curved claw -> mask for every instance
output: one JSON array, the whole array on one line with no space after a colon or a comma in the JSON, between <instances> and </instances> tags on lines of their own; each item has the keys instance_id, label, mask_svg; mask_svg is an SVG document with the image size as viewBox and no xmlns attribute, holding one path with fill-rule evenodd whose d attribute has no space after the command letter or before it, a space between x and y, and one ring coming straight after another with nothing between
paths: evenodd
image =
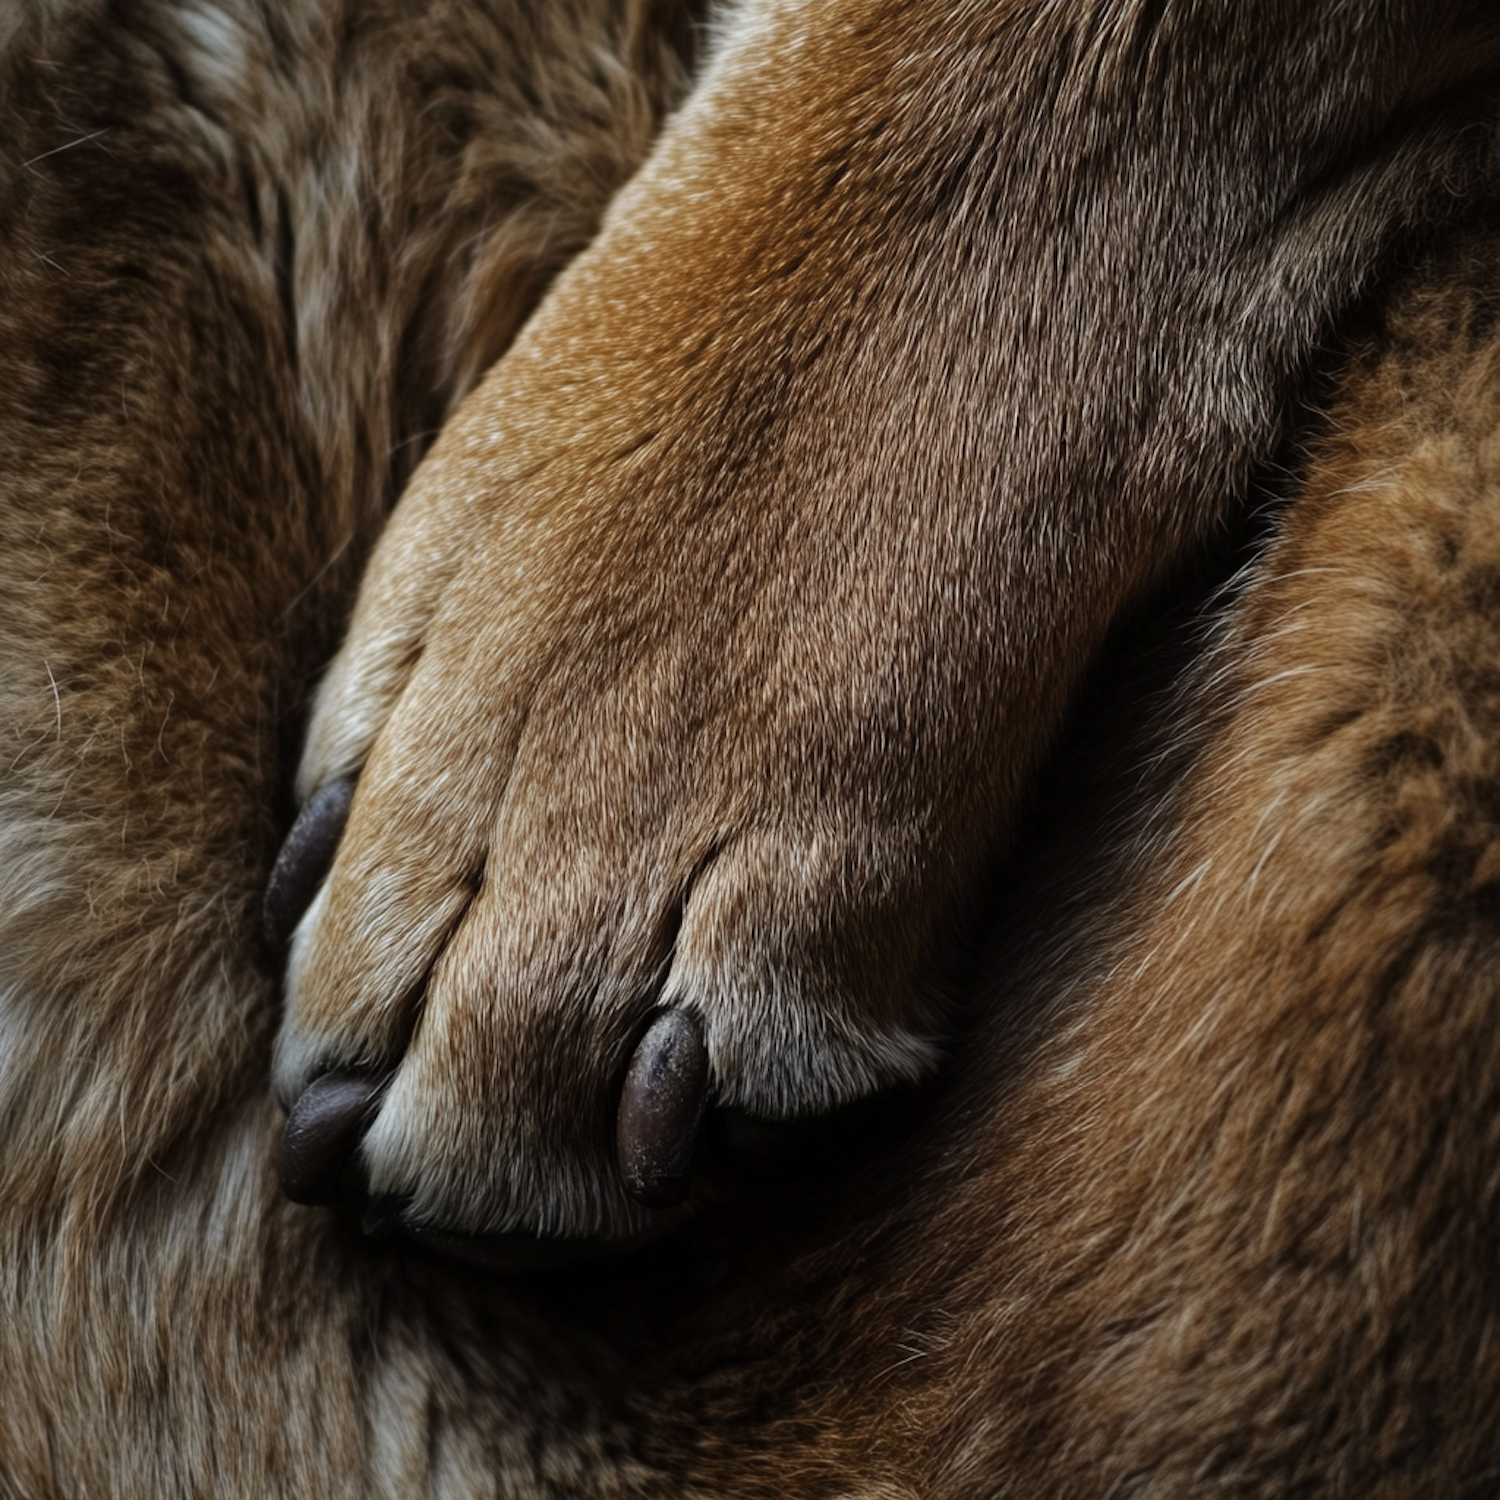
<instances>
[{"instance_id":1,"label":"curved claw","mask_svg":"<svg viewBox=\"0 0 1500 1500\"><path fill-rule=\"evenodd\" d=\"M262 931L274 952L284 949L330 867L349 814L355 783L353 778L341 778L323 785L304 805L281 848L269 878L262 909Z\"/></svg>"},{"instance_id":2,"label":"curved claw","mask_svg":"<svg viewBox=\"0 0 1500 1500\"><path fill-rule=\"evenodd\" d=\"M667 1011L656 1017L641 1038L628 1068L618 1110L616 1140L619 1169L626 1189L644 1206L655 1208L671 1207L686 1197L697 1141L707 1099L708 1059L698 1022L682 1011Z\"/></svg>"},{"instance_id":3,"label":"curved claw","mask_svg":"<svg viewBox=\"0 0 1500 1500\"><path fill-rule=\"evenodd\" d=\"M333 1203L341 1194L355 1152L383 1088L383 1082L367 1075L331 1072L318 1077L307 1087L290 1112L278 1151L277 1172L284 1195L293 1202L313 1207Z\"/></svg>"}]
</instances>

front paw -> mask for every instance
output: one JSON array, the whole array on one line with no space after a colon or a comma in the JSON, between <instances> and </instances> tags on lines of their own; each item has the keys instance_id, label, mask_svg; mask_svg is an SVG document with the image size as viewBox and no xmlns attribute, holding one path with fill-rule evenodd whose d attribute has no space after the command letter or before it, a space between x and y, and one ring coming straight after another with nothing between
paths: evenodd
<instances>
[{"instance_id":1,"label":"front paw","mask_svg":"<svg viewBox=\"0 0 1500 1500\"><path fill-rule=\"evenodd\" d=\"M676 538L651 569L613 570L619 553L595 528L558 547L562 519L518 505L466 549L461 566L429 572L435 603L412 586L424 551L413 540L458 489L466 440L460 423L378 553L353 632L318 705L304 777L315 792L274 879L267 911L285 927L335 841L339 854L295 932L275 1083L292 1114L282 1172L294 1197L330 1198L347 1179L409 1226L437 1233L639 1242L683 1221L694 1203L695 1141L709 1105L772 1120L811 1116L931 1072L946 1018L925 957L966 852L943 825L942 775L893 776L903 704L847 681L849 613L795 608L809 597L786 567L745 574L741 604L726 613L703 585L710 566ZM774 633L733 628L771 600L781 619Z\"/></svg>"},{"instance_id":2,"label":"front paw","mask_svg":"<svg viewBox=\"0 0 1500 1500\"><path fill-rule=\"evenodd\" d=\"M692 1213L696 1130L711 1107L766 1121L810 1117L932 1072L949 1019L928 961L947 914L988 848L1071 681L1068 651L1041 663L1031 603L1057 594L1030 563L1029 533L984 524L996 485L990 416L968 437L941 410L957 390L942 359L925 394L870 342L894 310L855 295L809 320L829 264L877 243L830 219L821 251L787 257L761 233L827 171L816 142L792 158L769 136L755 172L716 159L745 142L707 119L739 85L730 68L681 112L591 248L565 273L510 351L450 423L417 474L370 566L348 640L320 694L300 783L303 796L358 778L338 857L295 935L275 1082L297 1125L317 1126L291 1166L321 1192L345 1177L410 1226L433 1232L637 1242ZM882 204L881 157L860 179ZM949 454L933 448L931 431L960 434ZM299 1105L320 1075L329 1094Z\"/></svg>"},{"instance_id":3,"label":"front paw","mask_svg":"<svg viewBox=\"0 0 1500 1500\"><path fill-rule=\"evenodd\" d=\"M922 936L909 915L915 848L857 824L826 787L795 786L784 763L768 778L745 774L754 742L732 757L721 781L689 740L663 741L667 706L690 695L685 682L662 683L645 708L624 703L618 690L533 692L519 727L479 681L452 678L431 646L361 775L336 865L299 927L291 952L288 1015L278 1050L277 1087L293 1111L282 1171L298 1197L324 1196L354 1151L370 1196L399 1203L405 1223L473 1233L637 1240L679 1221L692 1188L695 1144L708 1102L770 1119L818 1114L931 1069L940 1007L917 978Z\"/></svg>"}]
</instances>

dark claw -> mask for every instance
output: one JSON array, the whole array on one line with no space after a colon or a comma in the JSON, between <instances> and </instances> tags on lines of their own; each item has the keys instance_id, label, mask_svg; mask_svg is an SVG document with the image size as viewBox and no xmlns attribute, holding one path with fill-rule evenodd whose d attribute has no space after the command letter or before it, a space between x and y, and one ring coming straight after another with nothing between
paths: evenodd
<instances>
[{"instance_id":1,"label":"dark claw","mask_svg":"<svg viewBox=\"0 0 1500 1500\"><path fill-rule=\"evenodd\" d=\"M312 1206L329 1204L340 1198L355 1152L381 1093L383 1082L367 1075L331 1072L316 1078L298 1099L287 1120L277 1157L277 1170L283 1192L292 1202Z\"/></svg>"},{"instance_id":2,"label":"dark claw","mask_svg":"<svg viewBox=\"0 0 1500 1500\"><path fill-rule=\"evenodd\" d=\"M682 1011L666 1011L655 1018L638 1044L627 1071L617 1118L617 1150L620 1173L628 1192L644 1206L661 1209L679 1203L686 1195L707 1096L708 1058L697 1021Z\"/></svg>"},{"instance_id":3,"label":"dark claw","mask_svg":"<svg viewBox=\"0 0 1500 1500\"><path fill-rule=\"evenodd\" d=\"M268 882L263 905L263 932L273 951L279 952L285 947L331 865L348 816L355 785L353 778L340 778L321 787L302 808L279 853Z\"/></svg>"}]
</instances>

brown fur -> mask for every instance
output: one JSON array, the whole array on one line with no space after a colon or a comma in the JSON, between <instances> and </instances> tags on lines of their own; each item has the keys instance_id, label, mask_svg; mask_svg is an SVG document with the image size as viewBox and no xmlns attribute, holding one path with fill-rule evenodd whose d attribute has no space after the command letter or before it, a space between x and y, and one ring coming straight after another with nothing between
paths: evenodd
<instances>
[{"instance_id":1,"label":"brown fur","mask_svg":"<svg viewBox=\"0 0 1500 1500\"><path fill-rule=\"evenodd\" d=\"M159 6L33 15L8 40L0 240L3 778L0 800L0 1493L16 1494L1482 1494L1498 1489L1495 1006L1497 432L1496 235L1426 261L1342 378L1296 505L1144 740L1156 770L1042 825L1010 893L979 1019L942 1086L859 1176L748 1192L720 1242L706 1225L682 1260L545 1287L481 1279L280 1202L270 1181L272 984L253 936L293 707L323 651L409 445L446 413L630 166L677 85L670 53L635 13L578 7L550 33L507 11L292 13L305 35L246 10L246 83L213 93L216 71ZM1298 227L1315 306L1282 286L1291 333L1244 332L1262 397L1233 448L1216 423L1244 391L1192 383L1190 362L1166 366L1165 392L1208 430L1182 464L1225 504L1278 434L1300 357L1373 277L1387 230L1432 227L1427 182L1454 192L1483 178L1480 96L1459 93L1361 157L1353 201L1325 176ZM579 434L552 469L631 475L662 503L786 412L785 393L707 383L666 388L658 415L690 424L678 447L605 464L594 419L566 404L523 443ZM1045 734L1092 631L1165 557L1150 527L1083 597L1018 615L1037 680L1005 715ZM588 403L586 348L547 354L569 311L605 294L622 226L664 209L649 177L494 379ZM874 442L891 349L835 350L839 473L909 474L913 449ZM1028 464L1058 450L1114 473L1094 398L1070 385L1092 458L1022 400L1080 375L1043 364L1007 410ZM744 707L724 654L674 673L766 734L714 761L694 786L760 764L783 700ZM906 640L877 546L807 578L868 589L872 649ZM427 1091L438 1116L462 1103L508 1031L470 1023L474 1050ZM1083 253L1069 272L1133 338L1161 329ZM600 322L596 357L648 363L679 328ZM626 604L659 532L593 533ZM790 178L725 173L734 192L784 190L769 224L828 230ZM627 702L630 635L598 627L588 683ZM1042 510L1024 559L1074 574L1086 564ZM1187 238L1162 257L1157 293L1224 265ZM876 57L827 75L853 91L887 84L878 33L839 39ZM662 582L648 601L666 611L733 600L733 570L682 596ZM853 962L897 969L925 896L889 946L852 943ZM1419 94L1451 81L1449 52L1409 48ZM919 701L960 751L975 727L931 689ZM1179 462L1181 428L1144 445L1145 474ZM819 127L767 100L768 119L793 147ZM1252 56L1278 17L1194 59ZM1008 210L1055 231L1057 203L1016 192ZM976 665L926 633L913 668ZM1129 390L1126 354L1105 340L1100 388ZM809 246L830 298L864 282ZM535 750L573 768L590 723ZM763 584L758 539L723 557ZM921 413L935 442L963 424L938 405ZM1005 793L1036 743L988 771ZM1336 160L1370 143L1338 116ZM1217 324L1201 332L1216 371L1231 368ZM1124 803L1124 827L1102 839L1100 801ZM718 231L740 268L764 247ZM853 647L827 657L835 679L865 660ZM745 425L693 424L699 400ZM733 119L732 146L753 149L755 119ZM347 158L372 188L339 197ZM443 517L434 546L474 546ZM715 151L683 126L672 149Z\"/></svg>"},{"instance_id":2,"label":"brown fur","mask_svg":"<svg viewBox=\"0 0 1500 1500\"><path fill-rule=\"evenodd\" d=\"M32 11L8 40L0 186L1 681L0 758L0 1277L0 1494L63 1495L470 1493L492 1473L524 1493L607 1467L610 1433L542 1367L498 1350L475 1366L444 1353L444 1321L483 1318L487 1294L434 1323L388 1275L279 1199L271 1166L280 1118L265 1089L277 994L254 935L307 680L325 661L362 558L391 498L436 425L509 333L549 272L589 237L604 199L642 153L683 76L656 17L636 6L141 6Z\"/></svg>"}]
</instances>

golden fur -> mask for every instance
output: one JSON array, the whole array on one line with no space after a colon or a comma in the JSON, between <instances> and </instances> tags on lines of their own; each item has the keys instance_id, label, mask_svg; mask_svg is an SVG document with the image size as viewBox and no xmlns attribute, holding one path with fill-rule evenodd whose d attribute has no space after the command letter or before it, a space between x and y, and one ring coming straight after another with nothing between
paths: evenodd
<instances>
[{"instance_id":1,"label":"golden fur","mask_svg":"<svg viewBox=\"0 0 1500 1500\"><path fill-rule=\"evenodd\" d=\"M364 765L348 843L299 945L280 1087L289 1099L332 1047L400 1070L371 1163L443 1226L635 1231L599 1158L611 1075L667 958L707 1024L721 1095L762 1112L817 1107L929 1066L945 1032L963 1035L935 1087L824 1173L755 1185L646 1260L537 1283L482 1276L281 1200L274 1184L276 964L255 935L309 684L324 664L382 514L426 444L594 225L684 86L691 27L666 6L136 4L37 6L6 27L0 75L0 684L0 1495L1485 1495L1500 1488L1499 1032L1500 229L1493 208L1497 28L1481 7L1257 8L1216 24L1207 6L810 7L751 5L722 24L700 92L424 466L380 551L314 720L302 787ZM1285 459L1302 402L1295 494L1167 693L1079 685L1108 628ZM963 1013L934 1004L912 975L1045 753L1039 809L1011 840L976 999ZM482 857L505 922L480 906L417 1019L409 1005ZM498 777L473 762L512 740L529 756L518 822L496 823ZM406 882L367 926L369 873L385 862ZM513 998L490 1010L470 959L495 960ZM973 263L978 224L1009 226L1001 263Z\"/></svg>"}]
</instances>

